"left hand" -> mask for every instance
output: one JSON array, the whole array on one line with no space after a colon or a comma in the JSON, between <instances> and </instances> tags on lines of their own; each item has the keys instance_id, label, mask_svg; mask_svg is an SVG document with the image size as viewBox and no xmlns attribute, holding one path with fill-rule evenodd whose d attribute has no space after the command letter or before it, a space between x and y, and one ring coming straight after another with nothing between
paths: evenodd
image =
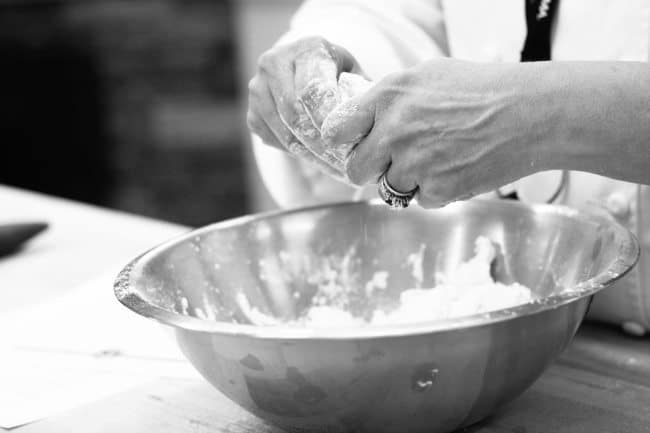
<instances>
[{"instance_id":1,"label":"left hand","mask_svg":"<svg viewBox=\"0 0 650 433\"><path fill-rule=\"evenodd\" d=\"M340 101L338 78L342 72L350 72L361 73L360 68L353 56L342 47L333 44L321 37L306 37L291 43L277 46L265 52L259 59L257 75L249 82L249 104L247 116L247 122L251 131L257 135L267 144L289 152L312 164L329 175L343 181L343 163L338 156L322 145L320 134L321 122Z\"/></svg>"},{"instance_id":2,"label":"left hand","mask_svg":"<svg viewBox=\"0 0 650 433\"><path fill-rule=\"evenodd\" d=\"M536 145L551 135L547 129L550 124L544 105L545 95L526 74L518 74L518 64L482 64L446 59L425 62L414 68L388 76L364 94L342 105L325 120L322 130L323 139L331 144L352 142L365 135L348 157L345 171L354 184L376 183L385 171L390 185L399 191L406 192L418 188L417 202L424 207L435 207L486 192L543 169Z\"/></svg>"}]
</instances>

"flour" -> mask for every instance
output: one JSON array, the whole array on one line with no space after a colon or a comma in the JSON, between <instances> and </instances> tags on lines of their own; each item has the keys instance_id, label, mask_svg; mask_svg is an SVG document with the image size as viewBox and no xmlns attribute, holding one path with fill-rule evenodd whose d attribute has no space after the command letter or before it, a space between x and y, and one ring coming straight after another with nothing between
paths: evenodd
<instances>
[{"instance_id":1,"label":"flour","mask_svg":"<svg viewBox=\"0 0 650 433\"><path fill-rule=\"evenodd\" d=\"M373 82L366 79L362 75L344 72L340 74L338 81L338 88L341 99L339 105L346 102L354 97L358 96L368 91L373 86Z\"/></svg>"},{"instance_id":2,"label":"flour","mask_svg":"<svg viewBox=\"0 0 650 433\"><path fill-rule=\"evenodd\" d=\"M245 296L239 295L238 300L242 312L253 324L264 326L283 324L316 328L333 327L351 327L411 323L442 320L478 314L509 308L534 301L534 296L530 289L517 283L507 285L494 281L490 273L490 267L496 255L496 248L488 238L478 237L475 243L475 255L447 274L439 276L436 286L432 288L414 288L405 290L401 293L397 307L389 310L375 309L368 319L357 317L348 310L346 297L351 286L356 280L355 275L347 275L357 267L349 265L354 261L352 248L341 260L350 262L339 267L345 271L338 271L329 260L319 274L319 292L314 298L310 307L296 320L283 321L267 315L250 306ZM365 285L366 298L370 298L378 290L386 290L389 276L386 271L377 271ZM418 251L412 254L407 262L412 268L415 279L419 284L423 280L422 259L426 248L420 247Z\"/></svg>"},{"instance_id":3,"label":"flour","mask_svg":"<svg viewBox=\"0 0 650 433\"><path fill-rule=\"evenodd\" d=\"M340 102L330 113L323 123L321 132L331 130L333 126L343 123L359 110L358 104L346 104L349 100L366 92L372 87L373 82L367 80L360 75L345 72L340 74L338 82L338 86L340 98ZM363 138L364 134L360 134L352 139L351 143L343 143L333 146L329 146L329 152L332 152L338 159L343 161L343 172L347 172L347 164L354 146Z\"/></svg>"},{"instance_id":4,"label":"flour","mask_svg":"<svg viewBox=\"0 0 650 433\"><path fill-rule=\"evenodd\" d=\"M301 143L296 143L287 149L293 154L302 159L311 160L314 156L333 170L323 169L328 174L335 172L334 177L347 181L346 172L346 166L351 152L355 145L363 136L361 135L350 143L338 144L334 146L326 144L321 137L321 132L325 127L326 123L335 121L342 122L355 111L354 107L350 108L344 103L368 90L374 84L360 75L344 72L339 75L336 92L324 80L314 79L307 85L300 101L296 102L294 109L298 116L295 123L289 126ZM321 113L330 114L335 113L335 116L327 116L320 130L317 127L307 107L311 107ZM313 106L317 103L326 105L315 108Z\"/></svg>"}]
</instances>

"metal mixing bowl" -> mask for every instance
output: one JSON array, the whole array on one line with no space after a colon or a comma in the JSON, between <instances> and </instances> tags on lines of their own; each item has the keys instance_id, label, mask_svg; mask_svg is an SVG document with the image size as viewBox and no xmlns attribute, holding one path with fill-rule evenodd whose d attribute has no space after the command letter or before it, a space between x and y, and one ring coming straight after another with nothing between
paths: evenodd
<instances>
[{"instance_id":1,"label":"metal mixing bowl","mask_svg":"<svg viewBox=\"0 0 650 433\"><path fill-rule=\"evenodd\" d=\"M226 396L256 415L291 431L340 432L446 432L476 422L526 389L570 342L587 310L592 295L625 274L635 264L640 250L632 234L608 217L552 206L529 206L509 201L475 201L431 211L413 209L397 212L380 203L349 203L240 218L208 226L163 244L138 257L121 272L114 288L119 301L135 312L173 327L181 350L204 377ZM500 244L503 253L494 273L502 280L513 279L531 288L539 300L518 307L456 319L404 325L314 329L292 326L253 326L242 311L236 295L244 293L253 307L271 316L287 319L298 317L325 278L353 286L351 307L361 313L396 300L401 289L432 286L435 273L444 273L472 256L475 238L481 234ZM388 287L367 297L362 289L376 271L389 271ZM422 276L412 270L408 256L422 251Z\"/></svg>"}]
</instances>

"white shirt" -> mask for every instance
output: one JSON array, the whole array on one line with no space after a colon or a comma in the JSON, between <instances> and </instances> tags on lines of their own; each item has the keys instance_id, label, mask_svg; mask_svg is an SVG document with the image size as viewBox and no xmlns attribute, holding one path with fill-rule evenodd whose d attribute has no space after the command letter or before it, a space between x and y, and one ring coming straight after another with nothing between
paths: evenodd
<instances>
[{"instance_id":1,"label":"white shirt","mask_svg":"<svg viewBox=\"0 0 650 433\"><path fill-rule=\"evenodd\" d=\"M280 43L311 35L319 35L349 50L370 78L377 80L390 73L435 57L447 56L479 62L518 62L526 34L524 0L479 1L475 0L307 0L293 18L290 30ZM591 316L617 323L626 323L627 330L650 330L650 187L618 181L587 173L571 172L567 186L556 203L580 208L591 204L603 208L637 234L642 248L642 256L638 266L615 288L599 293L592 306ZM552 59L557 61L570 60L594 61L599 60L648 61L650 57L650 0L560 0L552 40ZM273 197L283 206L296 206L315 201L337 201L355 197L353 189L312 173L308 174L317 190L305 191L305 182L298 181L297 164L272 149L255 145L255 151L262 176ZM513 185L523 201L542 201L551 196L559 184L560 175L556 171L533 175Z\"/></svg>"}]
</instances>

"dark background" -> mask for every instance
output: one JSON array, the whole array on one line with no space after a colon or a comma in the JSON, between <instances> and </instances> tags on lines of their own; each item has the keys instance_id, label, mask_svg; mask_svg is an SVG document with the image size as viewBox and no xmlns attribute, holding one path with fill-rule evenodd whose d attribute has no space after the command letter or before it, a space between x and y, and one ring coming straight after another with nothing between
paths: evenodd
<instances>
[{"instance_id":1,"label":"dark background","mask_svg":"<svg viewBox=\"0 0 650 433\"><path fill-rule=\"evenodd\" d=\"M0 183L7 184L153 217L195 226L249 212L245 183L243 124L240 113L232 12L234 0L141 0L135 1L61 0L57 1L0 1Z\"/></svg>"}]
</instances>

